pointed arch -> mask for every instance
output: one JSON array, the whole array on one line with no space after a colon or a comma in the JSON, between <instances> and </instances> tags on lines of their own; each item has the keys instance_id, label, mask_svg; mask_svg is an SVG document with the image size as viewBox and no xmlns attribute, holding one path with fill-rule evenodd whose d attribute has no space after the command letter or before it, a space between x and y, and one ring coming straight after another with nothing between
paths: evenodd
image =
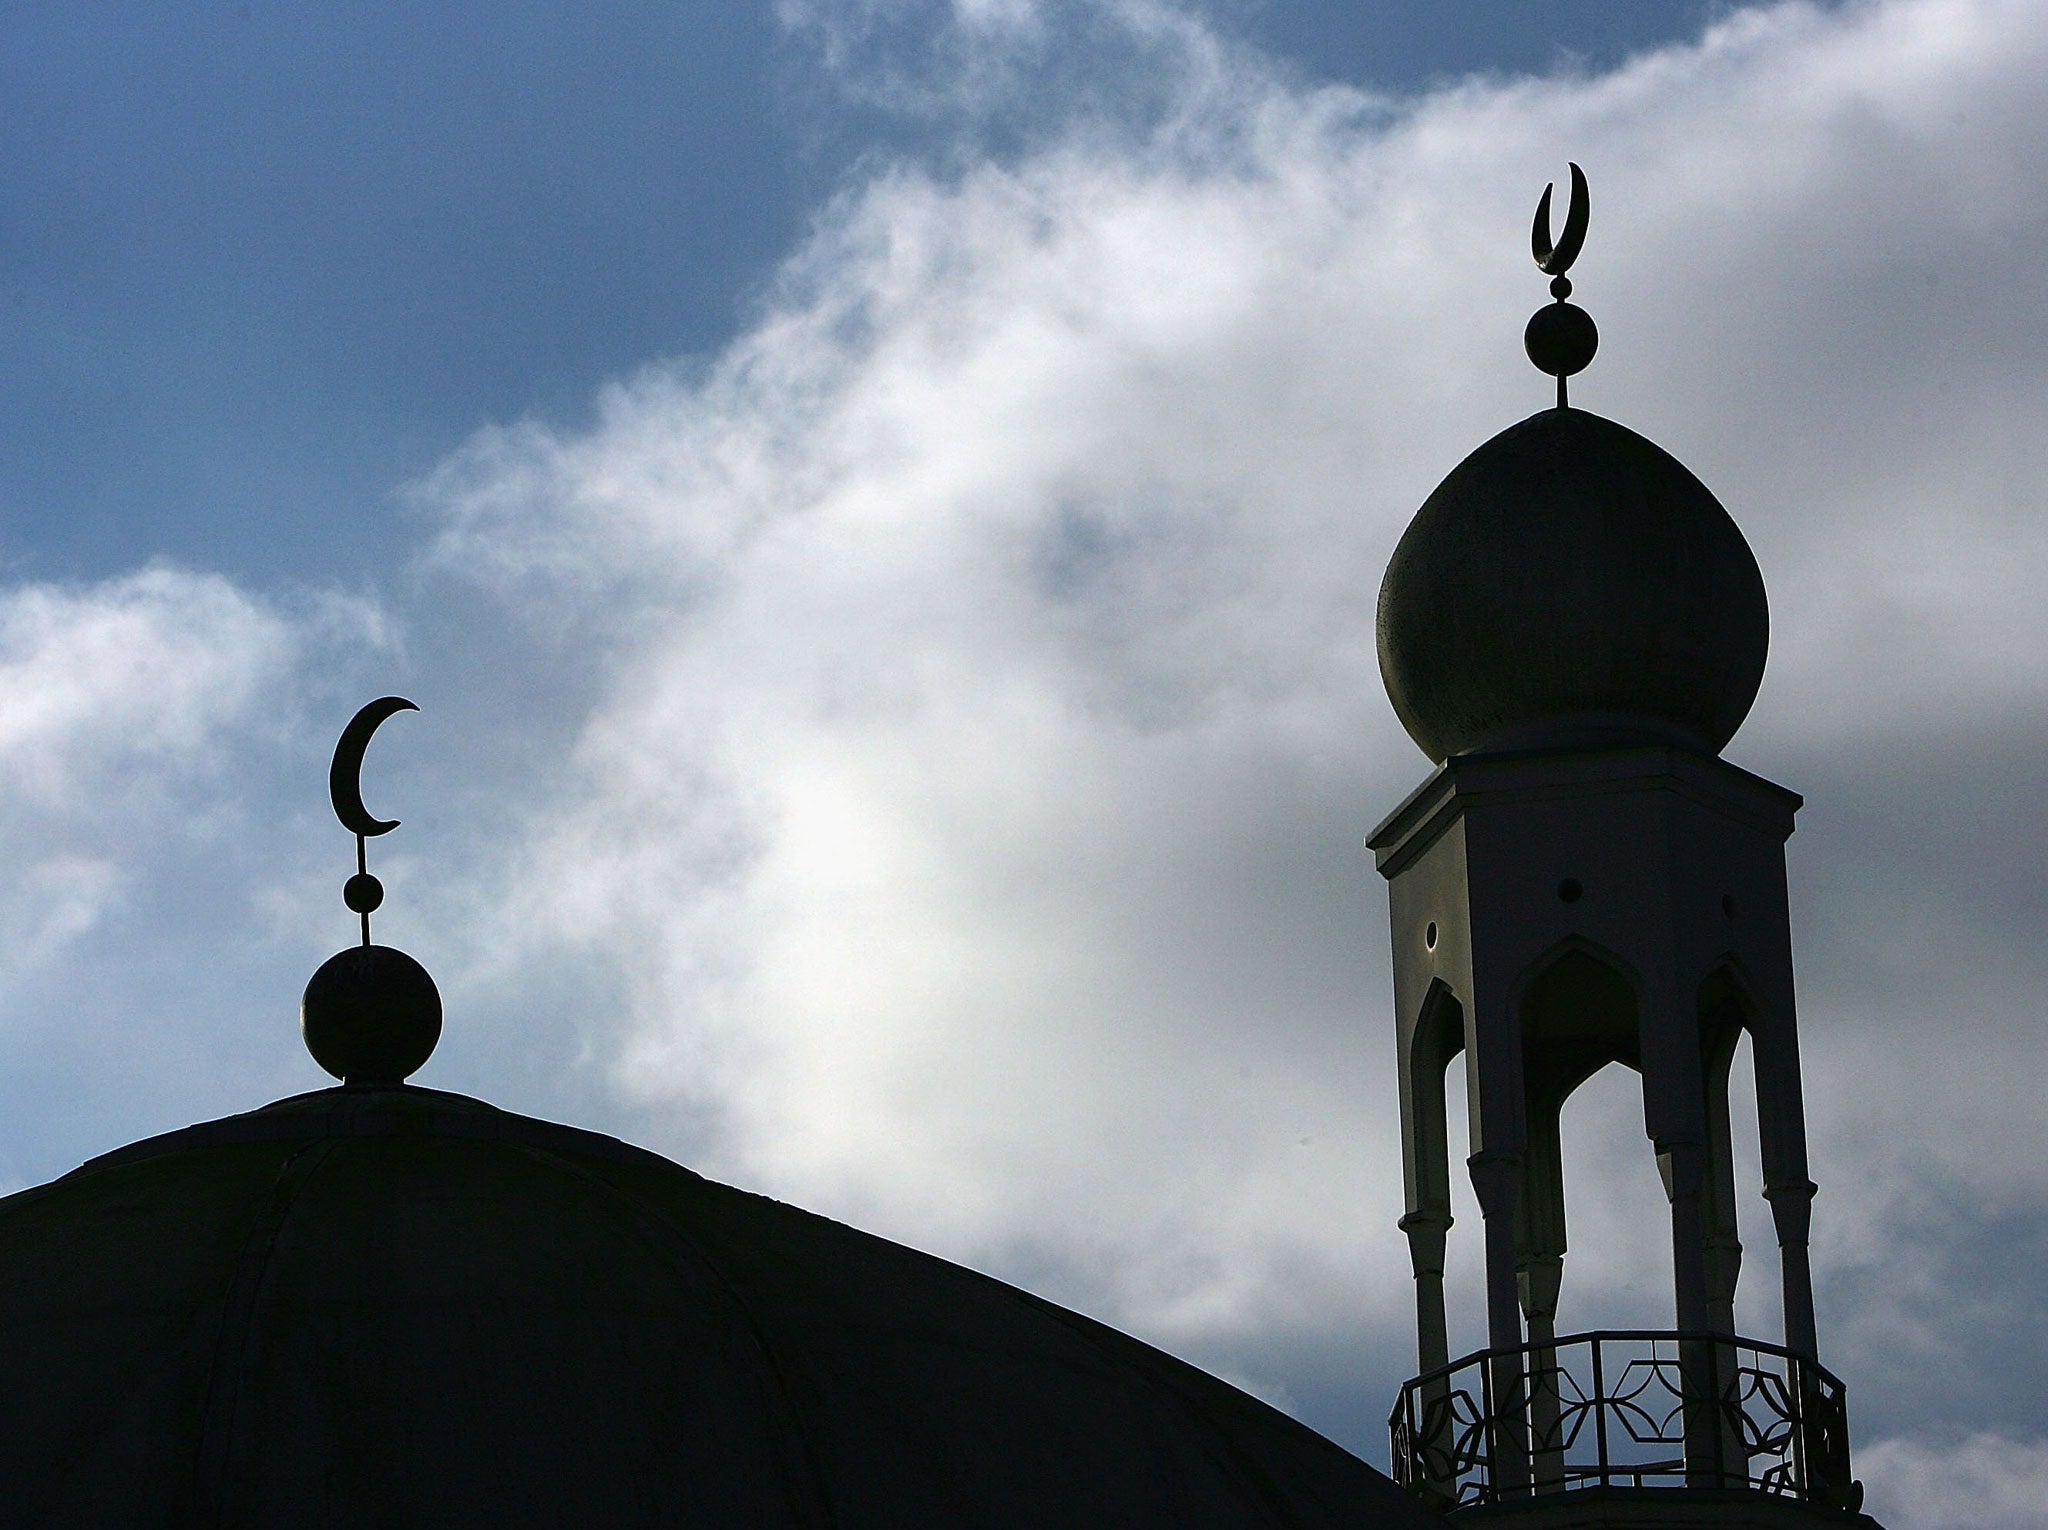
<instances>
[{"instance_id":1,"label":"pointed arch","mask_svg":"<svg viewBox=\"0 0 2048 1530\"><path fill-rule=\"evenodd\" d=\"M1446 1109L1445 1074L1452 1061L1466 1050L1466 1008L1441 978L1433 979L1420 1005L1404 1062L1404 1092L1409 1104L1407 1131L1409 1158L1409 1213L1440 1217L1445 1228L1450 1223L1449 1132Z\"/></svg>"},{"instance_id":2,"label":"pointed arch","mask_svg":"<svg viewBox=\"0 0 2048 1530\"><path fill-rule=\"evenodd\" d=\"M1731 1053L1740 1034L1745 1032L1754 1037L1766 1021L1767 1008L1762 989L1746 968L1738 954L1726 951L1712 963L1695 989L1703 1060L1711 1059L1721 1048Z\"/></svg>"},{"instance_id":3,"label":"pointed arch","mask_svg":"<svg viewBox=\"0 0 2048 1530\"><path fill-rule=\"evenodd\" d=\"M1553 1101L1560 1106L1578 1084L1611 1061L1640 1071L1640 1016L1642 981L1635 969L1614 951L1575 934L1556 943L1526 967L1516 985L1515 1009L1523 1038L1525 1088L1530 1102Z\"/></svg>"},{"instance_id":4,"label":"pointed arch","mask_svg":"<svg viewBox=\"0 0 2048 1530\"><path fill-rule=\"evenodd\" d=\"M1411 1050L1417 1054L1428 1051L1441 1057L1439 1066L1447 1065L1450 1060L1464 1050L1467 1038L1465 1008L1450 987L1440 976L1432 979L1419 1009Z\"/></svg>"}]
</instances>

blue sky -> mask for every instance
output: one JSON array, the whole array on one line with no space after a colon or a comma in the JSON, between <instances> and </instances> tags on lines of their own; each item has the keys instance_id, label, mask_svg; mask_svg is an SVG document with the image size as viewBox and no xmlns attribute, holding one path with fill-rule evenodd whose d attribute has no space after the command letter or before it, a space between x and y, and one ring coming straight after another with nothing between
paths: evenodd
<instances>
[{"instance_id":1,"label":"blue sky","mask_svg":"<svg viewBox=\"0 0 2048 1530\"><path fill-rule=\"evenodd\" d=\"M1410 1365L1382 894L1358 840L1428 769L1386 707L1371 648L1372 595L1406 517L1465 451L1548 400L1519 343L1543 287L1525 253L1534 196L1574 158L1593 176L1594 227L1574 277L1604 341L1573 399L1659 439L1714 486L1755 545L1773 599L1772 667L1731 758L1808 796L1791 855L1814 1158L1823 1355L1848 1378L1865 1475L1887 1525L2038 1525L2048 1488L2038 1267L2048 1239L2040 874L2048 733L2048 481L2034 443L2048 411L2048 19L2024 0L1884 0L1761 7L1501 1L1402 7L1183 0L793 0L746 6L18 8L0 57L0 856L0 1183L33 1184L117 1143L322 1083L294 1035L297 990L352 926L338 896L353 850L324 804L326 751L356 704L390 690L422 703L378 737L368 800L406 826L372 848L391 895L377 930L437 973L450 1025L421 1082L634 1137L706 1171L994 1271L1214 1367L1380 1461L1384 1412ZM1639 1117L1620 1074L1594 1080L1569 1117L1568 1326L1663 1320L1669 1269L1632 1229L1661 1215ZM1453 1234L1454 1341L1480 1342L1470 1207ZM1770 1330L1768 1221L1751 1199L1743 1322Z\"/></svg>"},{"instance_id":2,"label":"blue sky","mask_svg":"<svg viewBox=\"0 0 2048 1530\"><path fill-rule=\"evenodd\" d=\"M655 358L715 351L745 323L812 214L876 149L945 155L955 122L879 110L821 72L812 40L787 34L767 5L625 2L594 8L516 1L488 6L31 4L14 12L0 63L7 102L0 165L0 252L8 299L0 349L0 405L10 426L0 476L8 555L45 577L100 576L156 554L267 579L382 578L408 547L392 494L483 424L530 414L577 418L600 383ZM1549 5L1463 2L1433 6L1235 5L1218 19L1315 78L1400 90L1471 70L1543 69L1568 56L1594 66L1694 30L1706 6L1607 0ZM883 44L913 55L930 42L931 18L908 14Z\"/></svg>"},{"instance_id":3,"label":"blue sky","mask_svg":"<svg viewBox=\"0 0 2048 1530\"><path fill-rule=\"evenodd\" d=\"M11 315L2 383L13 432L4 493L21 520L49 527L20 550L62 573L104 573L140 551L218 562L273 578L376 571L402 553L390 493L486 420L577 409L600 380L655 355L716 347L803 221L803 167L779 82L791 69L765 11L725 5L512 6L482 8L41 6L15 16L7 49L6 243Z\"/></svg>"}]
</instances>

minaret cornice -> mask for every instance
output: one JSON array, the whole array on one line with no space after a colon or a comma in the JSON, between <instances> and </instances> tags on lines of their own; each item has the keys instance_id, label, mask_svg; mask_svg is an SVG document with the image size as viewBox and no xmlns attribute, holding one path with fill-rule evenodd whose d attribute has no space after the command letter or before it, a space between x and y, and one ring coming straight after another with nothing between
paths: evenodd
<instances>
[{"instance_id":1,"label":"minaret cornice","mask_svg":"<svg viewBox=\"0 0 2048 1530\"><path fill-rule=\"evenodd\" d=\"M1455 756L1441 765L1365 837L1380 873L1391 878L1431 845L1461 815L1484 806L1621 792L1670 791L1783 841L1794 831L1794 816L1805 801L1801 795L1720 758L1676 747L1639 746L1593 752L1528 750Z\"/></svg>"}]
</instances>

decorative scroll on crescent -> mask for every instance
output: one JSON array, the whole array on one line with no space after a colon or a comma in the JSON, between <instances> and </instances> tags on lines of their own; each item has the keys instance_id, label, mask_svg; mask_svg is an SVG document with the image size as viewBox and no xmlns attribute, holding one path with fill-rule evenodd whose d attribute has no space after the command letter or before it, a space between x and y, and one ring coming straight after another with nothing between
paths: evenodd
<instances>
[{"instance_id":1,"label":"decorative scroll on crescent","mask_svg":"<svg viewBox=\"0 0 2048 1530\"><path fill-rule=\"evenodd\" d=\"M1589 191L1584 173L1576 163L1570 163L1571 193L1563 232L1553 247L1551 240L1551 208L1554 183L1546 185L1535 213L1532 235L1532 248L1537 265L1546 275L1561 276L1570 268L1583 246L1589 219Z\"/></svg>"},{"instance_id":2,"label":"decorative scroll on crescent","mask_svg":"<svg viewBox=\"0 0 2048 1530\"><path fill-rule=\"evenodd\" d=\"M366 704L347 724L336 746L330 770L330 791L333 807L343 827L362 837L375 837L399 827L399 820L377 820L364 806L361 789L361 770L368 745L377 728L389 717L402 710L419 710L411 700L389 695Z\"/></svg>"}]
</instances>

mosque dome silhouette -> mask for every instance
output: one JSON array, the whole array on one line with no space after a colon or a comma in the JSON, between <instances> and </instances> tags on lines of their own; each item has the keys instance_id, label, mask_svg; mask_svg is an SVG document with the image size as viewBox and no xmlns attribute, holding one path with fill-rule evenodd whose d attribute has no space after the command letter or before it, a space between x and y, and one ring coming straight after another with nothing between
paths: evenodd
<instances>
[{"instance_id":1,"label":"mosque dome silhouette","mask_svg":"<svg viewBox=\"0 0 2048 1530\"><path fill-rule=\"evenodd\" d=\"M1399 720L1433 761L1478 751L1637 742L1674 743L1716 753L1732 738L1760 689L1768 646L1769 618L1761 572L1741 532L1707 487L1670 453L1621 425L1579 409L1560 407L1527 418L1475 449L1429 496L1396 547L1379 596L1377 635L1383 679Z\"/></svg>"},{"instance_id":2,"label":"mosque dome silhouette","mask_svg":"<svg viewBox=\"0 0 2048 1530\"><path fill-rule=\"evenodd\" d=\"M1414 1526L1428 1520L1387 1478L1266 1404L1125 1335L979 1274L763 1197L713 1183L650 1152L438 1091L400 1086L329 1089L136 1144L0 1205L0 1282L8 1386L0 1390L0 1498L8 1525L788 1527L833 1526Z\"/></svg>"},{"instance_id":3,"label":"mosque dome silhouette","mask_svg":"<svg viewBox=\"0 0 2048 1530\"><path fill-rule=\"evenodd\" d=\"M310 1051L342 1084L131 1145L0 1203L0 1520L10 1527L591 1527L595 1530L962 1526L1072 1529L1423 1526L1432 1518L1388 1478L1265 1403L1115 1330L970 1270L700 1175L622 1141L403 1082L440 1036L442 1001L423 967L369 937L382 889L365 865L364 841L393 827L363 812L353 775L376 722L411 704L387 697L360 712L336 752L335 808L358 835L358 869L345 890L363 939L322 966L307 987L301 1017Z\"/></svg>"}]
</instances>

